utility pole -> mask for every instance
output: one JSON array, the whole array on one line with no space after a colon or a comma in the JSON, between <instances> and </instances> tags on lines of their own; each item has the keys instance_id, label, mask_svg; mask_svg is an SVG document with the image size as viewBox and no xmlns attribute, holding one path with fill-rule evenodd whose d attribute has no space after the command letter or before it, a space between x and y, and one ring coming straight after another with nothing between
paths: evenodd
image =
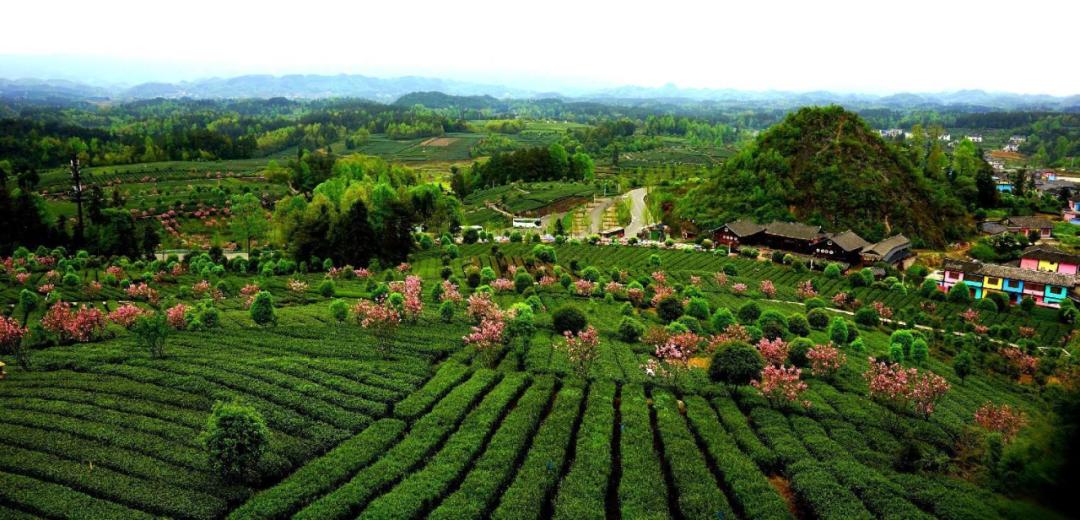
<instances>
[{"instance_id":1,"label":"utility pole","mask_svg":"<svg viewBox=\"0 0 1080 520\"><path fill-rule=\"evenodd\" d=\"M81 183L81 179L80 164L78 158L74 157L70 162L70 169L72 177L73 187L73 194L77 209L77 220L74 241L77 248L83 245L84 231L82 200L83 187Z\"/></svg>"}]
</instances>

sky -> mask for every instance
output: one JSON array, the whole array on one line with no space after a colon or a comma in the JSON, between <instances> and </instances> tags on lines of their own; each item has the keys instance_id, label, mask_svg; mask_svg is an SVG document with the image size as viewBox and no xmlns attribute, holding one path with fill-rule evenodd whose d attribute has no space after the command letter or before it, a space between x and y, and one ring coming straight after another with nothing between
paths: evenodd
<instances>
[{"instance_id":1,"label":"sky","mask_svg":"<svg viewBox=\"0 0 1080 520\"><path fill-rule=\"evenodd\" d=\"M174 81L257 73L355 73L381 77L413 75L495 83L536 90L557 90L561 87L600 88L627 85L654 87L670 83L686 88L858 92L878 94L982 89L987 91L1065 95L1080 94L1080 42L1074 24L1080 17L1080 1L869 0L623 1L568 0L520 1L257 1L9 0L4 7L5 26L0 36L0 76L76 79L95 84Z\"/></svg>"}]
</instances>

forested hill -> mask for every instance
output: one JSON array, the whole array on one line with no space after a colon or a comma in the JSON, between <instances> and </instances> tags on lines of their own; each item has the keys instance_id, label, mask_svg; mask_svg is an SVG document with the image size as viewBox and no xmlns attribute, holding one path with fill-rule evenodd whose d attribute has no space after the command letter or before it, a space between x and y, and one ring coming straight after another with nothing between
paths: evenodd
<instances>
[{"instance_id":1,"label":"forested hill","mask_svg":"<svg viewBox=\"0 0 1080 520\"><path fill-rule=\"evenodd\" d=\"M932 180L916 166L921 150L899 149L887 143L857 115L837 106L804 108L787 116L782 122L763 132L754 143L732 158L703 185L691 191L684 202L684 216L706 226L716 226L739 217L750 217L762 222L774 219L794 219L823 225L827 230L840 231L850 228L869 240L877 240L893 233L901 232L925 244L941 244L957 236L961 227L969 225L964 203L957 198L948 178Z\"/></svg>"}]
</instances>

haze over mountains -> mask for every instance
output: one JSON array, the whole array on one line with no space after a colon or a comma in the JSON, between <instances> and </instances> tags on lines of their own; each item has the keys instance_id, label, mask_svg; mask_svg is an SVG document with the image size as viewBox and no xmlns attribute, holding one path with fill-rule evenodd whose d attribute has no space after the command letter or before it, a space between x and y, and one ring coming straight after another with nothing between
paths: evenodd
<instances>
[{"instance_id":1,"label":"haze over mountains","mask_svg":"<svg viewBox=\"0 0 1080 520\"><path fill-rule=\"evenodd\" d=\"M437 92L461 96L489 96L496 99L569 97L586 100L634 100L657 99L675 101L733 102L793 107L816 104L840 104L848 106L899 108L967 107L974 111L1023 109L1028 110L1080 111L1080 95L1061 97L1048 95L989 92L977 89L934 93L899 93L884 95L861 93L766 91L751 91L728 89L682 88L672 84L657 87L627 86L589 89L568 86L557 91L537 91L511 86L431 77L411 76L381 78L355 74L322 75L302 74L276 76L257 74L176 82L147 82L134 85L95 85L63 79L0 79L0 98L33 101L131 100L161 98L262 98L281 97L305 99L336 97L354 97L389 103L412 92Z\"/></svg>"}]
</instances>

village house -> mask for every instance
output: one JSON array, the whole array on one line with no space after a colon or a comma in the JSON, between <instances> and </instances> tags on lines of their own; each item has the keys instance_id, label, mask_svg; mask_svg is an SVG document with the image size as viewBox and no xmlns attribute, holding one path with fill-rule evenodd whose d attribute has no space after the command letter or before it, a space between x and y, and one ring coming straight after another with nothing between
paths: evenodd
<instances>
[{"instance_id":1,"label":"village house","mask_svg":"<svg viewBox=\"0 0 1080 520\"><path fill-rule=\"evenodd\" d=\"M972 134L966 136L966 139L974 143L982 143L983 141L983 136L980 134Z\"/></svg>"},{"instance_id":2,"label":"village house","mask_svg":"<svg viewBox=\"0 0 1080 520\"><path fill-rule=\"evenodd\" d=\"M1053 223L1047 218L1035 216L1014 216L1006 219L1004 224L1008 230L1013 233L1021 233L1025 235L1029 235L1033 232L1037 232L1042 239L1048 239L1052 237L1052 231Z\"/></svg>"},{"instance_id":3,"label":"village house","mask_svg":"<svg viewBox=\"0 0 1080 520\"><path fill-rule=\"evenodd\" d=\"M860 253L861 259L865 264L872 264L883 262L892 265L898 265L906 269L914 259L914 255L912 251L912 244L910 240L902 234L898 234L863 248Z\"/></svg>"},{"instance_id":4,"label":"village house","mask_svg":"<svg viewBox=\"0 0 1080 520\"><path fill-rule=\"evenodd\" d=\"M715 244L724 244L731 248L737 247L741 245L751 245L757 243L765 229L764 225L757 224L749 220L741 219L723 225L713 230L713 240Z\"/></svg>"},{"instance_id":5,"label":"village house","mask_svg":"<svg viewBox=\"0 0 1080 520\"><path fill-rule=\"evenodd\" d=\"M1080 200L1070 199L1062 215L1063 220L1072 224L1080 224Z\"/></svg>"},{"instance_id":6,"label":"village house","mask_svg":"<svg viewBox=\"0 0 1080 520\"><path fill-rule=\"evenodd\" d=\"M860 252L870 244L857 234L849 230L841 233L827 235L826 237L813 245L813 255L819 257L837 261L850 266L858 264L860 260Z\"/></svg>"},{"instance_id":7,"label":"village house","mask_svg":"<svg viewBox=\"0 0 1080 520\"><path fill-rule=\"evenodd\" d=\"M1070 254L1052 246L1044 245L1036 245L1028 248L1021 253L1020 267L1024 269L1057 273L1076 276L1080 265L1080 255Z\"/></svg>"},{"instance_id":8,"label":"village house","mask_svg":"<svg viewBox=\"0 0 1080 520\"><path fill-rule=\"evenodd\" d=\"M814 246L824 235L820 226L816 226L793 222L783 222L775 221L766 225L761 238L761 244L771 249L777 249L802 254L812 254Z\"/></svg>"},{"instance_id":9,"label":"village house","mask_svg":"<svg viewBox=\"0 0 1080 520\"><path fill-rule=\"evenodd\" d=\"M946 292L957 284L965 284L974 299L981 299L995 293L1004 294L1010 303L1017 304L1025 298L1031 298L1037 305L1047 307L1058 307L1067 298L1076 285L1076 276L1003 265L985 264L975 261L946 260L943 265L943 277L938 283L939 289Z\"/></svg>"}]
</instances>

